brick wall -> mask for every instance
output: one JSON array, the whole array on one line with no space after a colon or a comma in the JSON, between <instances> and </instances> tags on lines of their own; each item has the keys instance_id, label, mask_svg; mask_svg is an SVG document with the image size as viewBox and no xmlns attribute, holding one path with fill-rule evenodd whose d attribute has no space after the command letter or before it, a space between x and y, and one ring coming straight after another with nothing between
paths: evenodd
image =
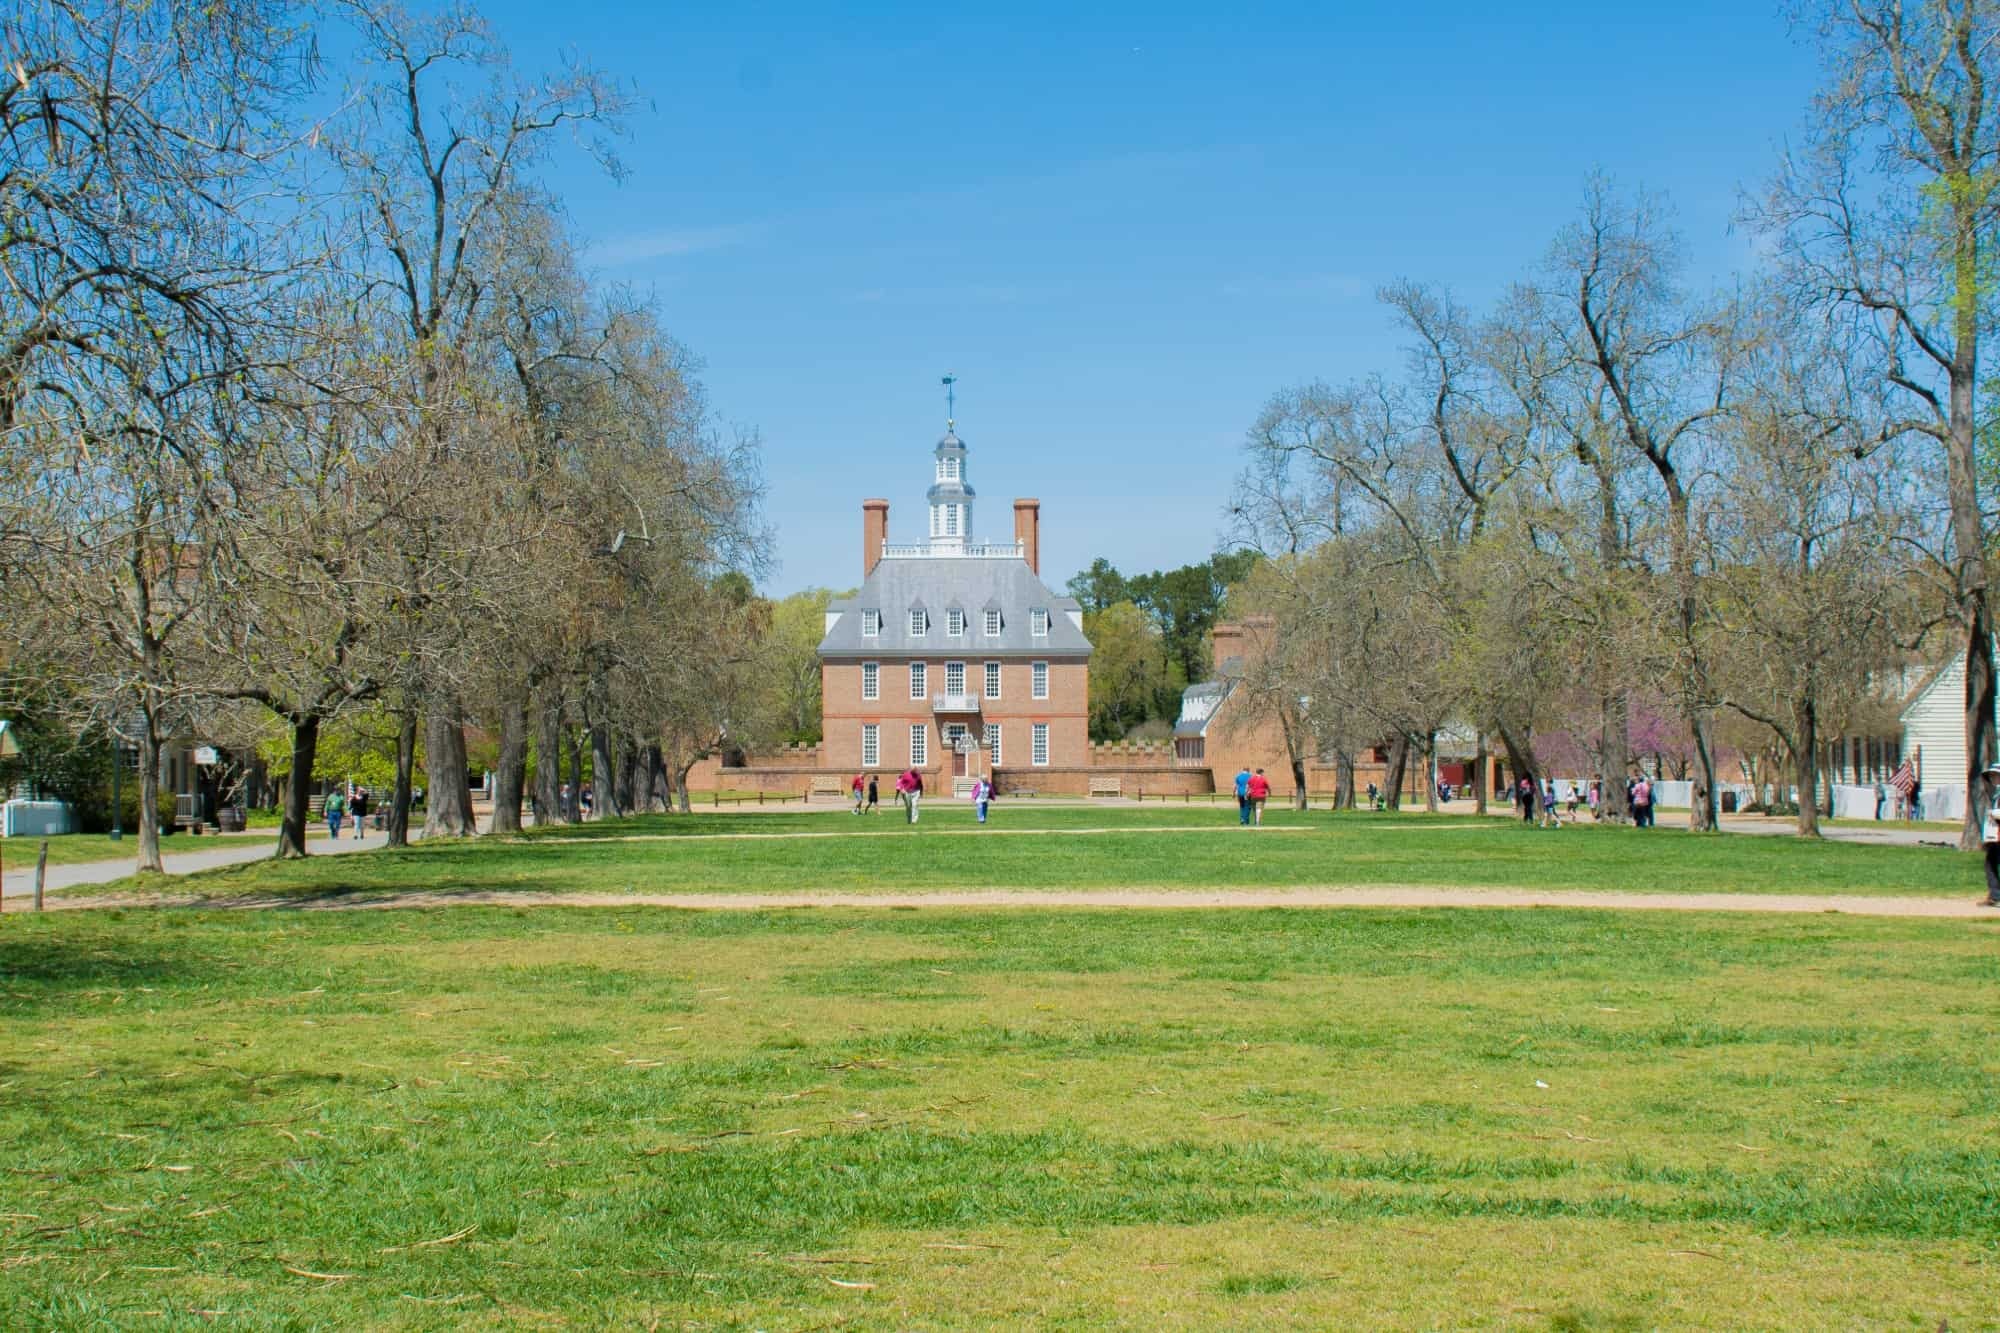
<instances>
[{"instance_id":1,"label":"brick wall","mask_svg":"<svg viewBox=\"0 0 2000 1333\"><path fill-rule=\"evenodd\" d=\"M1092 742L1090 763L1093 768L1109 770L1141 770L1172 769L1176 768L1173 742L1143 741Z\"/></svg>"},{"instance_id":2,"label":"brick wall","mask_svg":"<svg viewBox=\"0 0 2000 1333\"><path fill-rule=\"evenodd\" d=\"M911 727L925 726L927 743L926 781L952 772L952 755L943 740L945 726L960 722L982 739L988 722L1002 728L1002 767L1031 767L1032 724L1049 724L1049 768L1081 768L1092 762L1088 730L1088 660L1083 658L1048 658L1048 698L1033 699L1031 661L1002 659L1000 698L984 698L985 659L971 654L960 656L948 652L926 658L925 697L910 697L910 658L878 659L878 699L862 698L863 667L857 660L823 664L823 739L820 760L826 768L850 773L862 770L862 726L872 722L881 728L876 772L900 772L911 763ZM946 663L964 661L966 692L976 696L978 711L972 714L936 714L931 697L946 692Z\"/></svg>"},{"instance_id":3,"label":"brick wall","mask_svg":"<svg viewBox=\"0 0 2000 1333\"><path fill-rule=\"evenodd\" d=\"M1118 779L1121 784L1120 796L1203 795L1213 790L1207 770L1146 767L1127 768L1092 766L1087 767L1049 768L1004 767L996 774L995 784L1002 796L1011 793L1033 793L1046 796L1087 796L1092 779Z\"/></svg>"}]
</instances>

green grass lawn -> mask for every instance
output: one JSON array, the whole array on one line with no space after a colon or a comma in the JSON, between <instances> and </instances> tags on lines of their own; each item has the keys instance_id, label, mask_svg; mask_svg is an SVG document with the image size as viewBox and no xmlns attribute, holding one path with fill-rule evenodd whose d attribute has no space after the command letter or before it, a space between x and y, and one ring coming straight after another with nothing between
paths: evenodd
<instances>
[{"instance_id":1,"label":"green grass lawn","mask_svg":"<svg viewBox=\"0 0 2000 1333\"><path fill-rule=\"evenodd\" d=\"M1263 831L1237 828L1233 809L1167 806L1093 808L1005 805L982 831L962 803L929 808L915 827L895 813L870 818L829 811L658 816L552 828L515 841L477 840L282 864L261 862L175 881L174 888L212 894L363 895L414 891L760 892L769 890L1186 888L1375 885L1479 886L1584 889L1972 896L1981 876L1976 858L1937 848L1871 846L1743 835L1698 838L1680 830L1575 826L1543 831L1496 818L1272 812Z\"/></svg>"},{"instance_id":2,"label":"green grass lawn","mask_svg":"<svg viewBox=\"0 0 2000 1333\"><path fill-rule=\"evenodd\" d=\"M1995 1327L2000 1274L2000 1065L1991 1034L2000 924L1574 912L742 912L464 908L373 914L153 911L49 914L0 922L0 1327L764 1327L1100 1326L1105 1327Z\"/></svg>"}]
</instances>

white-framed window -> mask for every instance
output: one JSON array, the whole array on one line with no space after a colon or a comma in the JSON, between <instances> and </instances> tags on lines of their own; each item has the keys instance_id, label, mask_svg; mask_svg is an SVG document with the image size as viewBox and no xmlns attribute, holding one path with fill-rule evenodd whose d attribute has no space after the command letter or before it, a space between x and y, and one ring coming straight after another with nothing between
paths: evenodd
<instances>
[{"instance_id":1,"label":"white-framed window","mask_svg":"<svg viewBox=\"0 0 2000 1333\"><path fill-rule=\"evenodd\" d=\"M872 638L879 637L881 621L881 614L879 610L873 609L862 610L861 617L861 632L863 637Z\"/></svg>"},{"instance_id":2,"label":"white-framed window","mask_svg":"<svg viewBox=\"0 0 2000 1333\"><path fill-rule=\"evenodd\" d=\"M929 622L927 611L916 607L909 612L909 634L914 637L923 637L927 635Z\"/></svg>"},{"instance_id":3,"label":"white-framed window","mask_svg":"<svg viewBox=\"0 0 2000 1333\"><path fill-rule=\"evenodd\" d=\"M919 661L910 663L910 698L919 700L928 697L927 663Z\"/></svg>"},{"instance_id":4,"label":"white-framed window","mask_svg":"<svg viewBox=\"0 0 2000 1333\"><path fill-rule=\"evenodd\" d=\"M862 725L861 750L861 763L864 768L873 768L878 766L880 761L880 729L878 724L868 723Z\"/></svg>"},{"instance_id":5,"label":"white-framed window","mask_svg":"<svg viewBox=\"0 0 2000 1333\"><path fill-rule=\"evenodd\" d=\"M948 457L943 460L944 473L946 481L953 481L958 480L960 473L960 461L954 457Z\"/></svg>"},{"instance_id":6,"label":"white-framed window","mask_svg":"<svg viewBox=\"0 0 2000 1333\"><path fill-rule=\"evenodd\" d=\"M911 767L922 767L928 763L928 730L926 725L921 723L911 725L910 736Z\"/></svg>"},{"instance_id":7,"label":"white-framed window","mask_svg":"<svg viewBox=\"0 0 2000 1333\"><path fill-rule=\"evenodd\" d=\"M871 701L879 699L879 664L875 662L863 662L862 667L862 699Z\"/></svg>"},{"instance_id":8,"label":"white-framed window","mask_svg":"<svg viewBox=\"0 0 2000 1333\"><path fill-rule=\"evenodd\" d=\"M1038 700L1045 700L1049 698L1049 671L1048 662L1033 662L1031 669L1031 698Z\"/></svg>"},{"instance_id":9,"label":"white-framed window","mask_svg":"<svg viewBox=\"0 0 2000 1333\"><path fill-rule=\"evenodd\" d=\"M986 699L996 700L1001 698L1001 663L993 661L984 663L984 693Z\"/></svg>"},{"instance_id":10,"label":"white-framed window","mask_svg":"<svg viewBox=\"0 0 2000 1333\"><path fill-rule=\"evenodd\" d=\"M966 693L965 663L961 662L946 662L945 693L959 695Z\"/></svg>"},{"instance_id":11,"label":"white-framed window","mask_svg":"<svg viewBox=\"0 0 2000 1333\"><path fill-rule=\"evenodd\" d=\"M984 614L984 633L990 637L996 637L1000 635L1002 628L1002 616L1000 610L987 610Z\"/></svg>"},{"instance_id":12,"label":"white-framed window","mask_svg":"<svg viewBox=\"0 0 2000 1333\"><path fill-rule=\"evenodd\" d=\"M945 515L945 536L959 536L959 507L955 505L945 505L944 509Z\"/></svg>"},{"instance_id":13,"label":"white-framed window","mask_svg":"<svg viewBox=\"0 0 2000 1333\"><path fill-rule=\"evenodd\" d=\"M1036 766L1046 766L1049 762L1049 724L1039 722L1032 724L1031 743L1031 763Z\"/></svg>"},{"instance_id":14,"label":"white-framed window","mask_svg":"<svg viewBox=\"0 0 2000 1333\"><path fill-rule=\"evenodd\" d=\"M959 743L968 735L968 729L964 723L952 723L945 727L943 733L943 739L948 751L956 754Z\"/></svg>"},{"instance_id":15,"label":"white-framed window","mask_svg":"<svg viewBox=\"0 0 2000 1333\"><path fill-rule=\"evenodd\" d=\"M946 634L951 637L962 637L965 633L966 626L965 613L961 608L951 608L947 611Z\"/></svg>"},{"instance_id":16,"label":"white-framed window","mask_svg":"<svg viewBox=\"0 0 2000 1333\"><path fill-rule=\"evenodd\" d=\"M985 740L991 766L997 768L1002 764L1002 731L999 723L986 723L985 728Z\"/></svg>"},{"instance_id":17,"label":"white-framed window","mask_svg":"<svg viewBox=\"0 0 2000 1333\"><path fill-rule=\"evenodd\" d=\"M1031 634L1035 637L1047 637L1049 632L1049 612L1044 609L1033 609L1031 613Z\"/></svg>"}]
</instances>

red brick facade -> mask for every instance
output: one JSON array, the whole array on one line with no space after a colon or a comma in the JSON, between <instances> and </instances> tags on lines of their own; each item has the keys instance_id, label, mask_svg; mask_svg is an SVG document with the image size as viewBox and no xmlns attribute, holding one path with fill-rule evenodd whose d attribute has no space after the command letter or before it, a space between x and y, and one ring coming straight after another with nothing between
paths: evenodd
<instances>
[{"instance_id":1,"label":"red brick facade","mask_svg":"<svg viewBox=\"0 0 2000 1333\"><path fill-rule=\"evenodd\" d=\"M911 763L912 727L925 727L926 762L919 766L928 779L988 772L988 756L983 752L962 766L944 743L947 730L957 724L983 740L988 724L1000 727L1001 771L1088 766L1088 658L999 660L999 698L986 698L986 658L945 654L875 659L878 698L864 698L864 662L833 661L823 664L823 767L844 772L900 772ZM933 698L944 692L950 663L963 663L973 712L939 712ZM877 726L878 751L873 765L863 762L864 726ZM911 665L917 660L925 664L924 698L911 698ZM1047 698L1033 697L1034 661L1047 665ZM1034 728L1039 723L1047 726L1046 762L1035 763Z\"/></svg>"}]
</instances>

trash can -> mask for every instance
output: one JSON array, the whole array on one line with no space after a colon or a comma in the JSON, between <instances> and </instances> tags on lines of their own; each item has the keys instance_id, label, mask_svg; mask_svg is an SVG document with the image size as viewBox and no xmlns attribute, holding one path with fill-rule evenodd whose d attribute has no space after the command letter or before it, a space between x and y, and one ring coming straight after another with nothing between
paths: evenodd
<instances>
[{"instance_id":1,"label":"trash can","mask_svg":"<svg viewBox=\"0 0 2000 1333\"><path fill-rule=\"evenodd\" d=\"M244 831L247 823L245 813L240 807L224 807L217 812L218 830L224 833L236 833Z\"/></svg>"},{"instance_id":2,"label":"trash can","mask_svg":"<svg viewBox=\"0 0 2000 1333\"><path fill-rule=\"evenodd\" d=\"M1721 812L1727 814L1735 814L1738 809L1738 794L1733 790L1724 790L1721 794Z\"/></svg>"}]
</instances>

